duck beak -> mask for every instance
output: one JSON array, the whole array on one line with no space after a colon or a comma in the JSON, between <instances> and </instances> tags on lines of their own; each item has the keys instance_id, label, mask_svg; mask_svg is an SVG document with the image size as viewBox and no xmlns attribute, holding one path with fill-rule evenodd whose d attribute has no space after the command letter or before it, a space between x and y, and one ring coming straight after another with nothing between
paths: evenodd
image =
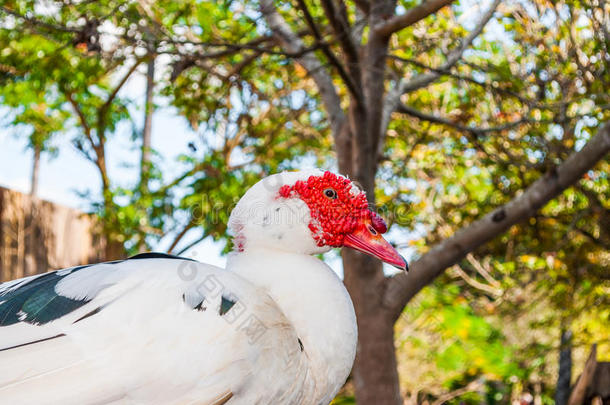
<instances>
[{"instance_id":1,"label":"duck beak","mask_svg":"<svg viewBox=\"0 0 610 405\"><path fill-rule=\"evenodd\" d=\"M381 236L380 230L385 231L385 223L381 229L378 225L375 227L372 220L367 218L361 221L357 228L351 233L345 235L344 242L344 246L357 250L375 257L384 262L404 271L408 271L408 265L406 260L398 253L394 247Z\"/></svg>"}]
</instances>

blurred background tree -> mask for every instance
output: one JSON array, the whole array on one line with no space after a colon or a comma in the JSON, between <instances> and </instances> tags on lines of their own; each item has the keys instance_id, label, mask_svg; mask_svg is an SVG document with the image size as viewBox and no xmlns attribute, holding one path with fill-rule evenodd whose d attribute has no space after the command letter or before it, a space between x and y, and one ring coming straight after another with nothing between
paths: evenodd
<instances>
[{"instance_id":1,"label":"blurred background tree","mask_svg":"<svg viewBox=\"0 0 610 405\"><path fill-rule=\"evenodd\" d=\"M610 128L601 126L609 117L610 6L603 2L537 1L454 2L441 0L384 2L323 0L316 2L226 1L121 1L65 2L4 1L1 8L0 101L10 108L8 125L21 127L35 150L50 151L53 136L72 136L74 146L97 168L102 181L99 197L87 196L104 222L110 258L152 247L168 236L170 252L179 253L207 237L224 240L229 209L244 190L267 173L314 164L348 173L369 191L369 198L393 224L390 236L413 262L410 276L396 275L358 254L344 254L345 278L359 317L361 344L353 379L339 403L349 402L354 393L362 403L508 402L525 398L549 403L579 369L559 365L559 350L581 366L590 344L598 341L600 357L610 357L609 337L610 193L608 184ZM183 172L171 179L160 173L150 139L155 94L169 101L198 133L181 156ZM141 151L139 162L125 162L140 167L139 181L125 186L108 174L105 143L121 122L133 122L133 142ZM121 90L137 74L147 75L147 96L142 101Z\"/></svg>"}]
</instances>

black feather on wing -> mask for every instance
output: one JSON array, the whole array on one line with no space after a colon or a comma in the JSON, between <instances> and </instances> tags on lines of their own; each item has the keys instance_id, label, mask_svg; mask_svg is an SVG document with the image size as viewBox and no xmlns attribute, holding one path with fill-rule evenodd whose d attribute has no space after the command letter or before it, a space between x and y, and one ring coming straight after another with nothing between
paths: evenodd
<instances>
[{"instance_id":1,"label":"black feather on wing","mask_svg":"<svg viewBox=\"0 0 610 405\"><path fill-rule=\"evenodd\" d=\"M80 266L66 271L60 271L50 272L10 287L4 291L0 288L0 327L7 326L20 322L24 322L37 325L47 323L63 316L88 303L91 299L73 299L57 294L55 287L59 281L73 273L90 266Z\"/></svg>"},{"instance_id":2,"label":"black feather on wing","mask_svg":"<svg viewBox=\"0 0 610 405\"><path fill-rule=\"evenodd\" d=\"M93 297L85 299L74 299L59 294L56 289L57 284L63 279L81 270L96 265L85 265L43 274L39 276L0 285L0 327L12 325L21 322L37 325L42 325L62 317L90 302ZM126 260L149 259L174 259L192 261L196 260L160 253L150 252L131 257ZM103 264L116 264L124 262L124 260L117 260Z\"/></svg>"}]
</instances>

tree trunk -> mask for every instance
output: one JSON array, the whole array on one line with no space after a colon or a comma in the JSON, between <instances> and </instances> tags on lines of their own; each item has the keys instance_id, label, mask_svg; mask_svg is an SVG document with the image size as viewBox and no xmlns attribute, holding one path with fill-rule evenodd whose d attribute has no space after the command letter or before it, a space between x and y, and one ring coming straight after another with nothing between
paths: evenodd
<instances>
[{"instance_id":1,"label":"tree trunk","mask_svg":"<svg viewBox=\"0 0 610 405\"><path fill-rule=\"evenodd\" d=\"M153 98L154 94L155 60L155 56L151 54L147 64L144 122L142 133L140 172L140 182L139 187L141 195L146 195L149 191L149 183L151 171L152 123L152 118L154 110ZM148 249L145 242L146 233L140 230L137 242L138 251L142 253Z\"/></svg>"},{"instance_id":2,"label":"tree trunk","mask_svg":"<svg viewBox=\"0 0 610 405\"><path fill-rule=\"evenodd\" d=\"M358 252L345 249L342 253L345 272L344 281L353 301L357 318L359 338L356 358L352 373L357 397L359 404L401 404L397 370L397 364L394 347L393 319L390 312L382 310L380 305L384 282L384 276L379 262Z\"/></svg>"},{"instance_id":3,"label":"tree trunk","mask_svg":"<svg viewBox=\"0 0 610 405\"><path fill-rule=\"evenodd\" d=\"M358 404L393 405L402 404L400 393L394 342L393 314L382 306L386 282L381 262L367 255L345 248L342 253L344 272L344 282L353 302L357 319L359 335L357 353L352 373ZM376 150L368 122L368 117L372 109L362 109L355 99L351 102L348 119L350 145L346 148L336 147L340 171L350 176L366 193L371 208L375 206L375 194L376 154L371 152Z\"/></svg>"},{"instance_id":4,"label":"tree trunk","mask_svg":"<svg viewBox=\"0 0 610 405\"><path fill-rule=\"evenodd\" d=\"M572 368L572 332L567 328L562 328L560 342L559 365L559 369L555 395L555 405L567 405L570 393L571 374Z\"/></svg>"},{"instance_id":5,"label":"tree trunk","mask_svg":"<svg viewBox=\"0 0 610 405\"><path fill-rule=\"evenodd\" d=\"M144 122L142 134L141 162L140 173L140 185L142 192L146 192L148 189L148 181L150 173L151 150L152 132L153 99L154 92L155 56L151 56L147 65L147 81L145 103L145 107Z\"/></svg>"},{"instance_id":6,"label":"tree trunk","mask_svg":"<svg viewBox=\"0 0 610 405\"><path fill-rule=\"evenodd\" d=\"M34 148L34 153L32 171L31 183L30 196L36 197L38 188L41 152L41 147L37 145Z\"/></svg>"}]
</instances>

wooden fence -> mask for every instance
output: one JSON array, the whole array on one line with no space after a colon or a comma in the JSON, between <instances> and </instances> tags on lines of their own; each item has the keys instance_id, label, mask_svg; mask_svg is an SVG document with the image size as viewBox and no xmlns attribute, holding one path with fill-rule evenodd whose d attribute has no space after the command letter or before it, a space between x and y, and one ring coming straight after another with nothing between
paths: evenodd
<instances>
[{"instance_id":1,"label":"wooden fence","mask_svg":"<svg viewBox=\"0 0 610 405\"><path fill-rule=\"evenodd\" d=\"M103 260L105 243L99 232L99 225L94 216L69 208L28 196L21 193L0 187L0 282L48 271L49 270L100 261Z\"/></svg>"}]
</instances>

